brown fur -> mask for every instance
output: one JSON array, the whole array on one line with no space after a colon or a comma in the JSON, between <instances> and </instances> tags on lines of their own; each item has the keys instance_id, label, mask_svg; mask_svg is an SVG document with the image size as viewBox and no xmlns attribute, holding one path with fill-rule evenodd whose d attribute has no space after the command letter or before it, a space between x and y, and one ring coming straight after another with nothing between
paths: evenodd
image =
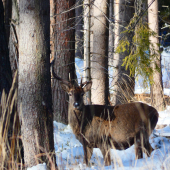
<instances>
[{"instance_id":1,"label":"brown fur","mask_svg":"<svg viewBox=\"0 0 170 170\"><path fill-rule=\"evenodd\" d=\"M138 102L131 103L114 106L94 105L84 105L83 101L83 97L84 93L90 90L92 84L91 80L90 82L81 83L81 85L77 87L73 86L70 82L67 82L57 77L57 79L61 81L61 85L64 91L66 91L69 95L69 107L68 120L73 132L78 140L82 143L84 151L84 162L88 165L90 161L93 150L93 148L100 148L104 158L105 165L111 165L110 153L109 152L111 148L119 149L120 150L129 148L131 145L135 144L135 149L136 159L143 157L143 151L149 156L153 150L149 142L149 137L156 125L158 120L158 113L156 109L146 104Z\"/></svg>"}]
</instances>

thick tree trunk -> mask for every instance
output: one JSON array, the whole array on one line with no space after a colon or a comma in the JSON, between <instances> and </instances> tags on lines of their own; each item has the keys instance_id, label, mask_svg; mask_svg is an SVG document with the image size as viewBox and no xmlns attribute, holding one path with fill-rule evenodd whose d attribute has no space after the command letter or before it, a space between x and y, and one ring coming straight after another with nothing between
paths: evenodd
<instances>
[{"instance_id":1,"label":"thick tree trunk","mask_svg":"<svg viewBox=\"0 0 170 170\"><path fill-rule=\"evenodd\" d=\"M21 129L22 137L24 148L24 155L25 163L26 167L30 167L35 165L40 162L44 162L49 163L46 155L40 153L54 154L53 126L52 100L51 93L50 59L50 6L48 0L41 1L41 0L32 0L28 1L20 1L19 5L20 17L19 47L19 76L18 99L18 103L19 113L21 124ZM51 155L54 161L55 163L55 156Z\"/></svg>"},{"instance_id":2,"label":"thick tree trunk","mask_svg":"<svg viewBox=\"0 0 170 170\"><path fill-rule=\"evenodd\" d=\"M126 52L122 53L115 53L114 56L113 64L114 66L113 78L113 82L112 84L114 88L113 95L113 100L111 101L113 105L119 104L121 103L125 103L131 100L131 99L134 95L134 77L130 77L130 71L127 69L126 71L125 67L122 66L123 60L128 54L127 50ZM114 11L115 15L115 35L114 48L116 49L119 43L119 42L122 38L123 37L127 37L131 43L132 36L133 37L132 33L123 33L121 32L125 30L125 28L129 23L134 14L134 0L128 1L128 2L124 0L117 0L115 3L115 7Z\"/></svg>"},{"instance_id":3,"label":"thick tree trunk","mask_svg":"<svg viewBox=\"0 0 170 170\"><path fill-rule=\"evenodd\" d=\"M54 53L55 62L54 67L56 74L66 80L70 77L72 80L75 79L75 64L74 66L75 58L75 31L73 28L75 20L75 10L68 10L74 6L75 4L75 0L71 1L61 0L57 0L56 7L57 14L56 18L55 37L55 55ZM66 125L68 122L68 101L68 97L67 95L61 88L59 81L53 80L52 83L52 91L54 116L54 120L65 123Z\"/></svg>"},{"instance_id":4,"label":"thick tree trunk","mask_svg":"<svg viewBox=\"0 0 170 170\"><path fill-rule=\"evenodd\" d=\"M161 68L161 56L159 53L159 41L158 34L159 36L158 19L158 0L155 0L148 10L148 18L149 28L156 33L157 36L152 36L151 35L150 40L153 45L153 47L150 47L150 55L152 55L156 54L157 57L155 59L152 64L153 70L154 70L153 77L153 84L151 84L151 105L155 107L156 109L160 111L165 109L165 103L163 95L162 75L161 70L159 73L156 69L156 65ZM148 0L148 4L150 4L152 1L153 0ZM155 62L156 64L155 66Z\"/></svg>"},{"instance_id":5,"label":"thick tree trunk","mask_svg":"<svg viewBox=\"0 0 170 170\"><path fill-rule=\"evenodd\" d=\"M91 63L91 73L92 81L93 81L91 93L92 93L92 103L95 104L108 104L108 56L108 23L106 19L106 17L108 13L107 5L107 1L105 0L96 0L94 3L94 16L93 35L93 51Z\"/></svg>"}]
</instances>

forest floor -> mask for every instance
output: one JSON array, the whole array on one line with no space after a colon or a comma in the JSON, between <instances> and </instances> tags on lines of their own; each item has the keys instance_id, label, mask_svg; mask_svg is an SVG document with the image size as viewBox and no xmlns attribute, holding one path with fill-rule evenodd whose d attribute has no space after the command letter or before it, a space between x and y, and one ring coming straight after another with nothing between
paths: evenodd
<instances>
[{"instance_id":1,"label":"forest floor","mask_svg":"<svg viewBox=\"0 0 170 170\"><path fill-rule=\"evenodd\" d=\"M122 169L127 170L166 170L170 169L170 138L168 137L170 134L170 106L168 106L166 110L159 113L159 118L157 126L160 129L155 129L153 133L150 137L150 141L151 145L154 149L150 157L147 157L144 153L144 158L142 159L135 160L135 154L134 145L127 149L121 151L112 149L111 152L112 162L112 166L104 166L103 155L102 157L101 151L97 148L93 149L93 154L91 160L91 167L87 167L83 162L83 158L84 156L83 152L83 148L81 144L75 137L69 125L65 125L54 121L54 135L55 147L57 158L57 163L60 169L65 169L69 170L73 169L82 170L88 169L86 170L95 169L97 170L102 169L109 170L113 169L122 170Z\"/></svg>"},{"instance_id":2,"label":"forest floor","mask_svg":"<svg viewBox=\"0 0 170 170\"><path fill-rule=\"evenodd\" d=\"M75 137L70 126L59 123L54 121L54 139L56 155L56 159L59 170L113 170L111 169L120 170L170 170L170 72L169 67L170 66L166 67L166 63L170 63L169 58L170 52L170 48L168 52L164 50L162 54L163 58L162 60L165 69L163 71L163 82L168 82L168 86L167 89L164 89L164 95L166 102L167 106L164 111L159 112L159 117L157 125L150 137L150 141L151 145L154 149L149 158L144 153L144 158L135 160L135 154L134 145L127 149L121 151L112 149L111 152L112 164L109 166L104 166L104 161L100 149L96 148L93 150L93 154L90 162L91 166L87 167L83 162L84 153L83 152L83 148L81 144ZM139 85L136 85L134 101L140 101L149 104L151 103L150 93L149 90L144 91L144 88L139 87ZM80 73L83 69L83 61L77 58L76 63L79 70L77 73L78 77L80 77ZM39 165L39 167L34 167L28 169L30 170L46 170L45 165Z\"/></svg>"},{"instance_id":3,"label":"forest floor","mask_svg":"<svg viewBox=\"0 0 170 170\"><path fill-rule=\"evenodd\" d=\"M159 119L156 128L153 132L150 137L150 142L152 146L154 150L149 158L144 153L144 158L136 160L135 157L135 152L134 145L127 149L122 151L113 149L111 151L112 164L109 166L105 166L104 163L103 157L101 153L100 149L97 148L93 149L93 154L90 162L91 166L87 167L83 162L84 155L83 148L81 144L75 137L70 126L71 125L65 125L61 123L54 121L54 139L56 155L56 159L59 170L113 170L111 169L120 170L170 170L170 106L167 106L166 110L159 112ZM38 167L29 168L29 170L46 170L45 165L38 165Z\"/></svg>"}]
</instances>

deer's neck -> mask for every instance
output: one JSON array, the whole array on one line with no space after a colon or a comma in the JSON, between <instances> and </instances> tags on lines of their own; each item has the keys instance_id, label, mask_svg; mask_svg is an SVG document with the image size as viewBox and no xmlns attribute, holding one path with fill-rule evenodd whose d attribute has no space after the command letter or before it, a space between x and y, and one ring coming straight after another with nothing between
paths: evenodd
<instances>
[{"instance_id":1,"label":"deer's neck","mask_svg":"<svg viewBox=\"0 0 170 170\"><path fill-rule=\"evenodd\" d=\"M68 117L68 121L72 129L75 134L79 134L82 130L83 120L83 110L77 110L72 107L70 107L69 110Z\"/></svg>"}]
</instances>

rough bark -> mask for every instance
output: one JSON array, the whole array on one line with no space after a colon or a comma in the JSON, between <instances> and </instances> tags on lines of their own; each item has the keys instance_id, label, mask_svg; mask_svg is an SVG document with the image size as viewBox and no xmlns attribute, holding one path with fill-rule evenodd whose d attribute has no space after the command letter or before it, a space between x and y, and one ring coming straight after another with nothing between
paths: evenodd
<instances>
[{"instance_id":1,"label":"rough bark","mask_svg":"<svg viewBox=\"0 0 170 170\"><path fill-rule=\"evenodd\" d=\"M73 79L71 80L75 79L75 68L74 64L75 60L75 31L73 28L75 20L75 11L74 9L70 10L68 9L72 8L75 3L75 0L71 1L61 0L57 0L56 5L56 17L55 38L55 50L54 59L55 57L54 69L57 75L61 77L66 80ZM52 80L52 96L53 100L54 120L55 120L59 122L62 122L66 124L68 123L68 101L68 96L62 90L59 82L55 80Z\"/></svg>"},{"instance_id":2,"label":"rough bark","mask_svg":"<svg viewBox=\"0 0 170 170\"><path fill-rule=\"evenodd\" d=\"M91 73L92 81L93 81L91 93L92 93L92 103L95 104L108 104L108 27L108 23L106 19L106 17L108 13L107 5L107 1L105 0L96 0L94 3L94 16L93 35L93 52L91 62Z\"/></svg>"},{"instance_id":3,"label":"rough bark","mask_svg":"<svg viewBox=\"0 0 170 170\"><path fill-rule=\"evenodd\" d=\"M19 22L19 9L17 0L13 0L12 3L12 13L10 25L10 29L9 42L9 55L11 67L13 77L15 73L15 72L18 68L19 52L18 53L19 48L18 50L19 47L18 42L19 44L18 40Z\"/></svg>"},{"instance_id":4,"label":"rough bark","mask_svg":"<svg viewBox=\"0 0 170 170\"><path fill-rule=\"evenodd\" d=\"M165 103L163 95L162 75L161 70L159 73L156 69L156 64L160 69L161 67L161 56L159 52L159 41L158 34L159 36L158 17L158 0L155 0L148 10L148 18L149 28L156 33L157 36L152 36L151 35L150 40L153 45L153 48L151 45L150 50L150 55L154 55L155 54L157 56L153 62L151 64L154 71L153 76L153 84L151 84L151 105L155 107L156 109L160 111L165 109ZM148 0L148 4L149 4L153 1L149 0Z\"/></svg>"},{"instance_id":5,"label":"rough bark","mask_svg":"<svg viewBox=\"0 0 170 170\"><path fill-rule=\"evenodd\" d=\"M54 58L55 48L54 50L55 42L55 31L56 17L56 0L50 0L50 44L51 56L51 60L55 59Z\"/></svg>"},{"instance_id":6,"label":"rough bark","mask_svg":"<svg viewBox=\"0 0 170 170\"><path fill-rule=\"evenodd\" d=\"M47 155L39 154L42 153L54 154L53 126L52 100L51 93L50 59L50 6L48 0L40 1L42 0L32 0L28 1L20 1L19 5L20 17L19 47L19 76L18 99L18 103L19 113L21 124L21 131L24 148L24 155L25 163L26 167L30 167L35 165L40 162L45 162L50 167L47 169L51 169L51 165L48 161ZM55 156L51 155L55 163Z\"/></svg>"},{"instance_id":7,"label":"rough bark","mask_svg":"<svg viewBox=\"0 0 170 170\"><path fill-rule=\"evenodd\" d=\"M128 51L127 51L123 53L114 53L114 57L113 64L114 68L113 73L113 82L112 84L114 88L113 95L112 104L114 105L118 104L125 103L131 100L134 95L134 77L130 77L130 72L128 68L126 71L125 67L122 66L123 60L128 54ZM129 24L130 20L133 16L135 11L134 10L134 0L128 1L128 2L124 0L116 0L115 3L114 14L115 12L115 35L114 48L116 49L118 45L120 40L124 37L129 38L127 39L131 42L132 37L133 37L132 33L122 33L122 31L124 31L126 26Z\"/></svg>"}]
</instances>

